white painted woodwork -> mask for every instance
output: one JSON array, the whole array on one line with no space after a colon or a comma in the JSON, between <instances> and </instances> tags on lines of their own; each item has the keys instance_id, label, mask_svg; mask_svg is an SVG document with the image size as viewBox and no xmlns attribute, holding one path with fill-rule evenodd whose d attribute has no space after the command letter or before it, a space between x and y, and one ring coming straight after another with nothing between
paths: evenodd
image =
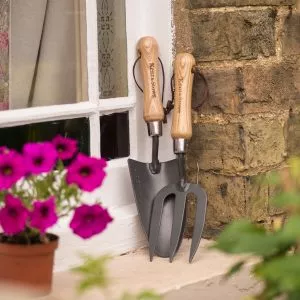
<instances>
[{"instance_id":1,"label":"white painted woodwork","mask_svg":"<svg viewBox=\"0 0 300 300\"><path fill-rule=\"evenodd\" d=\"M99 119L100 115L129 110L130 152L132 158L149 162L151 155L151 140L147 134L146 126L143 119L143 96L135 85L132 74L132 67L137 56L136 49L137 43L142 36L154 36L159 45L159 55L164 63L166 76L165 103L170 99L171 95L169 88L172 71L172 21L171 0L164 1L156 0L126 0L126 21L128 65L128 97L99 100L98 75L97 10L96 0L86 0L87 32L87 54L88 88L88 101L73 104L31 108L0 112L0 128L47 121L85 117L89 117L90 123L91 155L100 156L100 128ZM77 263L77 251L84 251L88 253L100 254L106 252L112 252L118 254L141 247L146 244L144 235L141 229L134 201L127 165L127 158L110 161L108 165L107 174L103 187L89 198L91 202L94 196L100 197L104 206L111 210L116 219L103 234L88 241L83 241L73 235L68 227L68 221L62 220L53 230L61 236L61 241L56 257L56 270L64 270ZM161 146L159 152L161 161L173 159L172 146L172 140L170 136L170 126L171 118L168 116L168 124L163 127L164 136L160 140ZM141 81L141 77L137 68L137 78Z\"/></svg>"}]
</instances>

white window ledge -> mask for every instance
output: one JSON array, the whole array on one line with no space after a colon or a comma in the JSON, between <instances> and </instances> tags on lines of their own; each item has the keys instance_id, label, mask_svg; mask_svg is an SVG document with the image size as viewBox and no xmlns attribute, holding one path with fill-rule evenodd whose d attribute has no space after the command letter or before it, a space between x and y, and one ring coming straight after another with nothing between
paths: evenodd
<instances>
[{"instance_id":1,"label":"white window ledge","mask_svg":"<svg viewBox=\"0 0 300 300\"><path fill-rule=\"evenodd\" d=\"M104 232L98 236L87 240L84 240L74 235L68 225L70 220L67 218L60 221L59 225L51 231L60 237L59 246L55 254L55 272L65 271L80 263L79 253L84 253L92 255L99 255L108 253L112 255L119 255L127 252L131 250L140 248L146 245L146 239L141 227L135 204L132 204L108 209L114 219L114 220Z\"/></svg>"},{"instance_id":2,"label":"white window ledge","mask_svg":"<svg viewBox=\"0 0 300 300\"><path fill-rule=\"evenodd\" d=\"M197 299L214 300L231 300L240 299L254 290L258 288L257 284L249 275L248 268L243 272L227 283L222 281L222 275L240 258L226 256L218 252L211 251L206 249L210 242L203 240L192 264L188 264L188 257L190 245L190 241L184 240L182 246L173 263L169 263L168 259L164 259L155 257L154 261L149 263L148 248L141 249L132 253L114 258L109 266L109 271L111 279L111 288L101 299L101 293L97 290L87 293L81 300L106 300L117 299L126 291L133 293L137 293L144 289L152 289L161 294L165 295L164 300L193 300ZM59 300L78 299L75 292L76 280L74 274L67 272L55 274L53 297L45 300Z\"/></svg>"},{"instance_id":3,"label":"white window ledge","mask_svg":"<svg viewBox=\"0 0 300 300\"><path fill-rule=\"evenodd\" d=\"M245 296L253 293L261 287L258 284L249 274L249 264L243 271L228 282L223 282L222 277L228 269L234 263L241 258L226 256L218 252L210 251L206 249L210 242L204 240L201 244L200 248L192 264L188 264L188 257L190 241L184 240L182 246L173 263L169 263L167 259L155 258L153 262L149 262L148 255L148 249L146 248L121 256L117 256L109 263L108 270L111 280L111 285L106 293L102 294L100 290L93 290L82 296L76 295L76 287L78 278L72 272L58 272L54 274L54 286L52 295L47 297L41 298L41 300L109 300L118 299L126 291L135 294L144 289L152 289L164 296L164 300L202 300L236 300L241 299ZM11 299L6 296L5 300ZM0 300L4 300L0 295Z\"/></svg>"}]
</instances>

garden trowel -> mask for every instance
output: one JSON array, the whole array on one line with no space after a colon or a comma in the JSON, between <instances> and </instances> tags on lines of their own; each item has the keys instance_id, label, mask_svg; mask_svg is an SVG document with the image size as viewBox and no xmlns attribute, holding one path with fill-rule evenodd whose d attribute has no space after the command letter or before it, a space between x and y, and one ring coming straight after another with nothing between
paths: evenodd
<instances>
[{"instance_id":1,"label":"garden trowel","mask_svg":"<svg viewBox=\"0 0 300 300\"><path fill-rule=\"evenodd\" d=\"M144 108L143 115L148 127L148 135L152 137L152 159L151 163L145 163L131 159L128 160L129 169L135 197L136 202L141 222L145 232L148 238L153 200L159 190L168 184L178 182L179 178L178 164L176 159L165 162L160 162L158 158L159 138L162 134L162 124L164 117L164 112L160 92L160 88L158 72L158 45L155 39L151 37L143 37L138 44L138 48L141 58L141 71L143 76L144 88ZM155 253L161 257L169 257L170 240L173 221L174 203L174 199L172 195L165 201L162 211L161 226L157 238Z\"/></svg>"}]
</instances>

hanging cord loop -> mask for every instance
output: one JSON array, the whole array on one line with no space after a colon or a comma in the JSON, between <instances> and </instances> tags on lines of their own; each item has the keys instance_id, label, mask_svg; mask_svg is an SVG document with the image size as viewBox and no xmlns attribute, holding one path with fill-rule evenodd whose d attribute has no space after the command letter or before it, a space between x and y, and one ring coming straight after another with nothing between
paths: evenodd
<instances>
[{"instance_id":1,"label":"hanging cord loop","mask_svg":"<svg viewBox=\"0 0 300 300\"><path fill-rule=\"evenodd\" d=\"M192 72L193 74L194 72L194 81L192 93L192 109L195 111L199 112L203 105L203 104L209 100L209 90L208 83L205 77L201 72L199 68L200 67L193 67Z\"/></svg>"},{"instance_id":2,"label":"hanging cord loop","mask_svg":"<svg viewBox=\"0 0 300 300\"><path fill-rule=\"evenodd\" d=\"M133 74L134 80L136 85L143 94L143 90L139 84L138 84L135 73L135 69L138 62L141 58L141 53L139 56L135 61L133 67Z\"/></svg>"},{"instance_id":3,"label":"hanging cord loop","mask_svg":"<svg viewBox=\"0 0 300 300\"><path fill-rule=\"evenodd\" d=\"M171 96L171 100L168 101L166 107L164 107L164 111L165 115L164 123L167 123L166 118L166 117L174 108L175 91L174 78L174 72L171 78L170 84Z\"/></svg>"},{"instance_id":4,"label":"hanging cord loop","mask_svg":"<svg viewBox=\"0 0 300 300\"><path fill-rule=\"evenodd\" d=\"M164 118L163 123L167 123L167 116L173 108L174 107L173 102L174 101L173 94L173 90L172 92L172 100L169 100L166 107L163 107L164 113ZM144 92L141 86L138 84L135 73L136 66L139 61L141 58L141 54L139 54L139 56L135 61L133 67L133 75L135 83L139 89L142 93ZM162 71L163 82L162 89L162 103L164 103L165 82L165 73L163 64L160 58L158 56L158 59L160 63ZM171 88L172 86L172 79L171 81Z\"/></svg>"}]
</instances>

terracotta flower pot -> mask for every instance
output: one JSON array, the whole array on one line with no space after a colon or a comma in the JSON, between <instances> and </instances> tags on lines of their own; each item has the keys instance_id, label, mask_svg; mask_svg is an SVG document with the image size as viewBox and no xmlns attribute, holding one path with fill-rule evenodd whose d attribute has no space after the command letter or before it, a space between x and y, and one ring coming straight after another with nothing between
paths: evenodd
<instances>
[{"instance_id":1,"label":"terracotta flower pot","mask_svg":"<svg viewBox=\"0 0 300 300\"><path fill-rule=\"evenodd\" d=\"M4 283L7 282L11 284L16 284L27 289L33 289L34 294L41 296L47 295L51 292L54 260L54 253L58 246L58 237L54 235L50 235L52 241L48 244L22 245L14 244L0 243L0 283Z\"/></svg>"}]
</instances>

